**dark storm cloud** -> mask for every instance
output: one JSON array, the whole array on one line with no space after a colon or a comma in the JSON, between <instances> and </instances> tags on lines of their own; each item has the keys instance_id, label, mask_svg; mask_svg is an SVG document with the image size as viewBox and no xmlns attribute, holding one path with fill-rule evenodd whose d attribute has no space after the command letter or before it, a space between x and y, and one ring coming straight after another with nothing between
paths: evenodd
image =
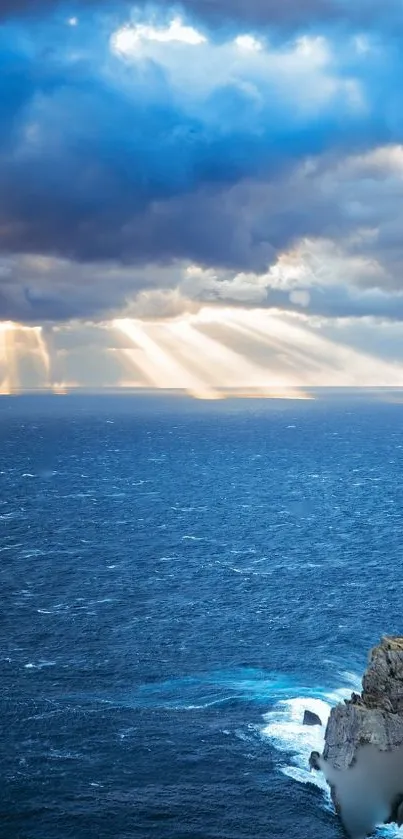
<instances>
[{"instance_id":1,"label":"dark storm cloud","mask_svg":"<svg viewBox=\"0 0 403 839\"><path fill-rule=\"evenodd\" d=\"M86 9L96 10L102 7L112 7L111 0L75 0L72 2L65 2L65 0L0 0L0 18L7 19L16 19L24 16L31 19L51 13L64 12L69 15L80 12ZM116 5L124 9L132 5L131 0L120 0Z\"/></svg>"},{"instance_id":2,"label":"dark storm cloud","mask_svg":"<svg viewBox=\"0 0 403 839\"><path fill-rule=\"evenodd\" d=\"M116 312L139 290L165 283L161 271L151 276L143 266L188 261L240 271L264 272L277 255L304 236L340 238L367 224L378 230L375 239L365 245L386 260L387 243L395 242L388 284L393 285L401 258L399 241L400 195L382 176L357 169L340 175L338 168L343 156L403 137L399 53L387 42L367 55L335 38L333 45L313 40L299 45L288 41L260 57L237 52L231 37L225 46L214 43L201 46L204 53L186 52L182 43L166 64L163 53L152 51L140 60L126 60L110 51L110 37L117 25L115 14L83 14L78 26L67 26L67 15L91 4L60 6L63 13L27 22L24 17L0 26L0 60L3 84L0 99L0 253L9 254L37 254L57 262L28 271L22 258L0 274L0 317L34 322ZM201 95L199 89L212 62L216 68ZM204 72L194 75L196 63L204 59ZM29 4L30 11L45 10L46 4ZM292 16L297 4L281 7ZM311 2L310 9L334 5ZM13 5L13 11L23 11L23 3ZM171 275L167 287L177 285ZM251 3L256 12L264 6Z\"/></svg>"},{"instance_id":3,"label":"dark storm cloud","mask_svg":"<svg viewBox=\"0 0 403 839\"><path fill-rule=\"evenodd\" d=\"M150 266L137 270L132 267L109 263L79 264L49 257L16 255L0 263L0 305L1 319L36 324L46 321L60 321L73 319L113 317L123 310L134 295L145 289L162 291L175 288L181 275L178 268L161 268Z\"/></svg>"},{"instance_id":4,"label":"dark storm cloud","mask_svg":"<svg viewBox=\"0 0 403 839\"><path fill-rule=\"evenodd\" d=\"M83 317L106 317L116 315L142 290L174 289L182 285L182 269L171 255L184 253L197 264L209 261L218 268L216 282L188 279L183 289L185 297L201 302L214 301L264 305L264 284L261 297L256 300L254 285L248 285L247 273L252 269L264 273L268 264L275 262L277 254L302 237L333 233L346 241L338 259L325 249L312 264L318 287L309 287L309 305L303 308L291 290L305 289L304 281L292 282L290 288L281 290L269 287L266 305L332 317L378 316L390 319L403 319L402 297L395 292L402 288L400 267L403 263L403 248L397 241L390 254L383 242L383 227L387 230L391 219L398 215L401 196L393 179L378 189L373 178L371 198L371 224L376 218L381 232L358 243L348 239L352 229L350 213L351 195L354 189L358 228L365 222L366 206L354 166L350 178L343 183L335 172L327 171L308 176L297 172L273 183L243 183L220 192L204 190L155 204L147 209L126 227L122 241L129 241L133 250L137 249L142 256L124 264L121 259L77 261L19 255L4 261L0 273L0 310L2 318L33 323ZM241 271L246 272L245 291L239 295L242 279L230 280ZM165 301L154 299L156 316L165 312ZM351 264L359 252L369 257ZM372 268L372 259L380 261L377 271ZM354 289L343 288L346 283L354 284ZM157 251L159 264L154 263Z\"/></svg>"},{"instance_id":5,"label":"dark storm cloud","mask_svg":"<svg viewBox=\"0 0 403 839\"><path fill-rule=\"evenodd\" d=\"M346 22L367 26L375 21L384 20L391 15L395 20L400 18L401 6L398 0L386 0L385 4L377 0L357 0L353 3L348 0L280 0L183 0L182 7L188 9L202 19L213 21L240 21L250 24L292 28L301 26L307 28L313 24L332 22ZM160 4L170 6L169 0Z\"/></svg>"},{"instance_id":6,"label":"dark storm cloud","mask_svg":"<svg viewBox=\"0 0 403 839\"><path fill-rule=\"evenodd\" d=\"M79 12L86 7L114 7L118 9L131 6L141 10L156 10L166 14L174 10L191 16L210 25L233 24L260 25L282 29L307 28L313 25L339 22L367 27L380 22L389 26L402 22L402 10L399 0L357 0L353 3L348 0L272 0L182 0L178 2L171 0L138 0L134 2L123 0L113 4L108 0L80 0L67 4L62 0L0 0L0 17L9 17L42 15L47 12L67 9L73 13Z\"/></svg>"},{"instance_id":7,"label":"dark storm cloud","mask_svg":"<svg viewBox=\"0 0 403 839\"><path fill-rule=\"evenodd\" d=\"M367 142L368 123L348 100L343 80L316 79L318 85L332 84L336 90L320 109L309 107L305 116L293 108L294 95L276 90L277 79L247 78L244 83L224 79L189 107L170 83L169 70L152 58L130 66L110 54L106 30L94 41L92 20L85 21L78 30L53 22L48 30L42 26L25 31L11 26L0 33L0 56L5 84L0 104L0 226L2 250L55 254L80 260L117 259L139 263L159 259L185 258L243 266L248 258L250 267L260 268L259 261L241 254L235 235L230 189L247 178L274 177L306 156ZM284 231L269 231L270 252L284 236ZM305 60L307 80L315 84L315 69ZM213 211L210 218L205 215L206 205ZM192 98L191 79L187 98ZM281 228L281 216L275 224ZM243 208L238 208L240 222Z\"/></svg>"}]
</instances>

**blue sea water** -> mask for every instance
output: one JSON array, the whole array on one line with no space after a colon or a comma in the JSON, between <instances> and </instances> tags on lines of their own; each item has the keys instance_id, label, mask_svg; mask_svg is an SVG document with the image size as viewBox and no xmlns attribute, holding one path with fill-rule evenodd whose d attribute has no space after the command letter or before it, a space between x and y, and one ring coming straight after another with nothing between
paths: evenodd
<instances>
[{"instance_id":1,"label":"blue sea water","mask_svg":"<svg viewBox=\"0 0 403 839\"><path fill-rule=\"evenodd\" d=\"M324 724L331 706L358 686L369 649L383 633L402 633L403 404L387 397L321 394L313 401L230 400L205 404L181 397L2 397L0 401L0 647L1 669L0 708L0 834L3 839L243 839L328 839L342 835L320 780L306 770L310 749L320 748L324 730L302 727L303 709L318 710Z\"/></svg>"}]
</instances>

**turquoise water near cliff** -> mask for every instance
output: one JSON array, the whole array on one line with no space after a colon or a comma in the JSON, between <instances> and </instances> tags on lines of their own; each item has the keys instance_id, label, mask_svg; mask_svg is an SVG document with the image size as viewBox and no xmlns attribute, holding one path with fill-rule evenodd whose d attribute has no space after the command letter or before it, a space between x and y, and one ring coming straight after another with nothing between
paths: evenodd
<instances>
[{"instance_id":1,"label":"turquoise water near cliff","mask_svg":"<svg viewBox=\"0 0 403 839\"><path fill-rule=\"evenodd\" d=\"M331 706L358 686L368 650L382 634L403 632L401 585L403 520L403 405L396 400L322 394L316 401L237 401L201 403L177 397L2 397L0 401L0 580L1 584L0 655L2 668L0 765L2 778L0 835L6 839L130 839L249 839L335 837L341 835L320 779L306 771L309 752L320 745L324 730L301 727L304 708L316 710L324 722Z\"/></svg>"}]
</instances>

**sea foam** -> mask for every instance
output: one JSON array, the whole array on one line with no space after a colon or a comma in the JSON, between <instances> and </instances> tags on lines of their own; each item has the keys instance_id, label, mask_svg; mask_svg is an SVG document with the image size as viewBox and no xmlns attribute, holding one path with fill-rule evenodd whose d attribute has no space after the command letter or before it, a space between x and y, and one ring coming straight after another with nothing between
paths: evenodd
<instances>
[{"instance_id":1,"label":"sea foam","mask_svg":"<svg viewBox=\"0 0 403 839\"><path fill-rule=\"evenodd\" d=\"M280 768L283 773L302 783L311 783L327 791L327 784L321 773L312 773L309 768L309 757L312 750L322 753L324 746L324 738L326 726L332 707L350 696L353 690L361 691L361 680L359 676L350 672L342 672L340 677L344 684L340 687L332 690L324 689L307 690L302 687L300 695L282 699L264 716L265 724L262 730L262 735L270 740L276 750L286 756L286 762L281 763ZM318 715L322 722L322 726L307 726L303 724L304 710L308 710Z\"/></svg>"},{"instance_id":2,"label":"sea foam","mask_svg":"<svg viewBox=\"0 0 403 839\"><path fill-rule=\"evenodd\" d=\"M313 784L324 792L324 803L327 808L332 806L328 786L322 773L309 771L309 757L312 750L323 752L326 726L332 707L350 696L352 690L361 691L361 678L352 672L340 673L345 685L333 690L317 690L314 695L305 695L302 688L301 695L279 700L272 709L264 715L264 725L261 732L263 737L268 738L273 746L279 753L279 770L285 775L302 784ZM403 826L400 830L394 825L380 827L377 834L385 839L403 839ZM308 726L303 724L304 710L308 710L318 715L322 722L321 726Z\"/></svg>"}]
</instances>

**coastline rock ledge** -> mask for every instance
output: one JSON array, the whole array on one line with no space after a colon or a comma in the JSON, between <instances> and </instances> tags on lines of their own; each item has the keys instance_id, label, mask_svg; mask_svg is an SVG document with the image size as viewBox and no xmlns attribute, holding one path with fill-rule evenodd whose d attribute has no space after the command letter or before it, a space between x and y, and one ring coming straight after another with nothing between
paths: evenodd
<instances>
[{"instance_id":1,"label":"coastline rock ledge","mask_svg":"<svg viewBox=\"0 0 403 839\"><path fill-rule=\"evenodd\" d=\"M346 770L356 763L358 750L365 745L371 745L383 752L394 750L403 745L403 637L394 637L384 636L379 645L373 648L369 656L369 663L363 678L363 689L361 694L352 693L351 699L334 707L331 711L326 729L323 759L331 764L335 769Z\"/></svg>"},{"instance_id":2,"label":"coastline rock ledge","mask_svg":"<svg viewBox=\"0 0 403 839\"><path fill-rule=\"evenodd\" d=\"M351 698L332 708L326 729L323 755L313 751L310 758L310 768L323 771L329 785L333 803L347 833L354 838L372 834L371 828L382 822L395 822L403 825L403 637L384 636L379 644L370 651L368 666L363 677L361 693L352 693ZM376 808L376 800L378 793L385 806ZM361 800L361 815L357 816L357 800ZM374 801L373 812L369 812L371 807Z\"/></svg>"}]
</instances>

